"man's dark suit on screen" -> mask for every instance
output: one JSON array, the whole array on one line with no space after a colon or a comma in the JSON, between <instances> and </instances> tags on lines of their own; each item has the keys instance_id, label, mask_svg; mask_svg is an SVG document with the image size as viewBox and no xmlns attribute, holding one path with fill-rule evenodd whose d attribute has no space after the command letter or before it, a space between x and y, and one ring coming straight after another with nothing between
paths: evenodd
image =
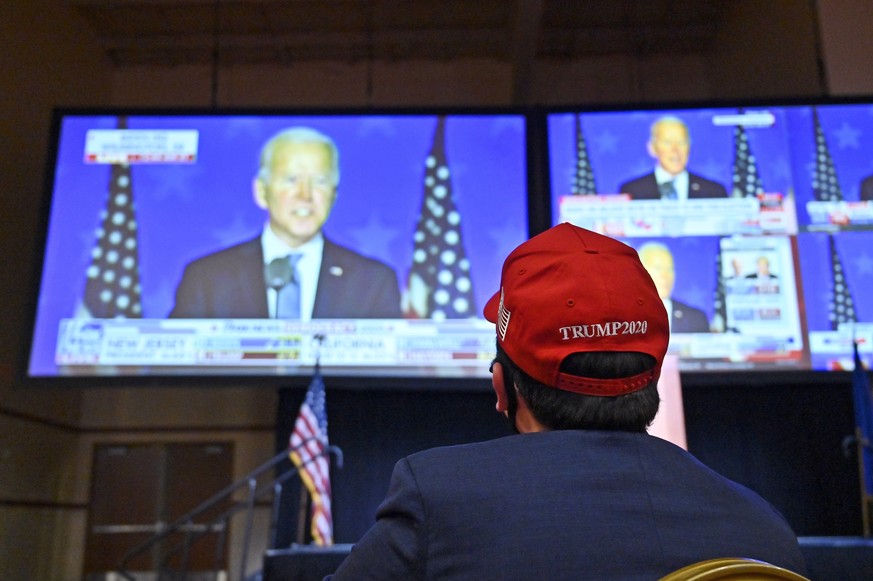
<instances>
[{"instance_id":1,"label":"man's dark suit on screen","mask_svg":"<svg viewBox=\"0 0 873 581\"><path fill-rule=\"evenodd\" d=\"M794 534L782 516L758 495L710 470L685 451L666 441L643 433L559 430L511 436L481 443L439 448L415 454L396 463L387 496L377 511L377 521L336 572L334 581L369 579L437 580L536 579L565 580L594 580L651 581L698 560L728 556L741 556L764 560L798 572L806 569Z\"/></svg>"},{"instance_id":2,"label":"man's dark suit on screen","mask_svg":"<svg viewBox=\"0 0 873 581\"><path fill-rule=\"evenodd\" d=\"M661 196L654 172L627 182L620 186L619 192L629 194L635 200L660 199ZM723 198L727 197L726 189L721 184L689 172L689 190L688 199L713 198Z\"/></svg>"},{"instance_id":3,"label":"man's dark suit on screen","mask_svg":"<svg viewBox=\"0 0 873 581\"><path fill-rule=\"evenodd\" d=\"M873 176L870 176L863 179L861 183L860 190L860 201L873 201Z\"/></svg>"},{"instance_id":4,"label":"man's dark suit on screen","mask_svg":"<svg viewBox=\"0 0 873 581\"><path fill-rule=\"evenodd\" d=\"M706 314L701 310L671 298L672 307L671 320L671 333L706 333L710 332L709 323Z\"/></svg>"},{"instance_id":5,"label":"man's dark suit on screen","mask_svg":"<svg viewBox=\"0 0 873 581\"><path fill-rule=\"evenodd\" d=\"M176 302L170 316L180 318L269 318L267 292L264 274L264 260L260 237L251 240L203 257L190 263L186 268L176 293ZM365 257L325 239L315 302L312 318L401 318L400 295L396 275L390 267L376 260Z\"/></svg>"}]
</instances>

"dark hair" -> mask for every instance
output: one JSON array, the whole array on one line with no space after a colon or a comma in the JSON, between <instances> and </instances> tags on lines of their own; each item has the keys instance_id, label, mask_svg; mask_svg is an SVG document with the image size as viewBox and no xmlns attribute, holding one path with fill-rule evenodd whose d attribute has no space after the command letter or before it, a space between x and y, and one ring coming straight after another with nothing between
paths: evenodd
<instances>
[{"instance_id":1,"label":"dark hair","mask_svg":"<svg viewBox=\"0 0 873 581\"><path fill-rule=\"evenodd\" d=\"M657 413L660 401L656 381L638 391L618 396L589 396L562 390L540 383L521 370L498 344L495 361L503 365L508 396L510 400L510 416L514 414L515 405L513 384L527 404L536 420L552 430L571 429L609 430L645 432ZM592 378L616 378L632 376L655 367L655 359L650 355L634 352L589 352L572 354L561 364L561 371L575 375Z\"/></svg>"}]
</instances>

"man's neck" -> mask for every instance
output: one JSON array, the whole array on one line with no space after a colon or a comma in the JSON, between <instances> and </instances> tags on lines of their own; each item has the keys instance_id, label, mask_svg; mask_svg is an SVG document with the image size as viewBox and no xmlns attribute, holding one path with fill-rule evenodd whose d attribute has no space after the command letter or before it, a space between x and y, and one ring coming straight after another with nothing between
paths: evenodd
<instances>
[{"instance_id":1,"label":"man's neck","mask_svg":"<svg viewBox=\"0 0 873 581\"><path fill-rule=\"evenodd\" d=\"M538 432L549 431L549 429L538 421L534 416L523 397L516 391L517 407L515 417L515 424L516 430L520 433L534 433Z\"/></svg>"},{"instance_id":2,"label":"man's neck","mask_svg":"<svg viewBox=\"0 0 873 581\"><path fill-rule=\"evenodd\" d=\"M679 177L687 173L687 170L683 170L675 174L671 173L661 166L657 165L654 171L657 183L661 183L674 180Z\"/></svg>"},{"instance_id":3,"label":"man's neck","mask_svg":"<svg viewBox=\"0 0 873 581\"><path fill-rule=\"evenodd\" d=\"M285 240L277 235L268 222L264 228L261 238L262 247L264 252L265 263L269 263L274 258L287 255L291 251L303 254L314 253L320 255L323 244L323 236L320 232L303 244L295 247L289 246Z\"/></svg>"}]
</instances>

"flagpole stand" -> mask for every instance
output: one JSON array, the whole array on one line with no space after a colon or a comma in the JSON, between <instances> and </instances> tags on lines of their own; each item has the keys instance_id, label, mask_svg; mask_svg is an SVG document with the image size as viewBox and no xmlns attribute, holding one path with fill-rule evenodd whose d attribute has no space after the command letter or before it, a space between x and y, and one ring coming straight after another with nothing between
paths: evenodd
<instances>
[{"instance_id":1,"label":"flagpole stand","mask_svg":"<svg viewBox=\"0 0 873 581\"><path fill-rule=\"evenodd\" d=\"M298 507L297 537L296 542L299 545L304 545L305 541L305 533L306 521L308 510L308 501L309 497L308 492L305 486L300 486L300 497Z\"/></svg>"}]
</instances>

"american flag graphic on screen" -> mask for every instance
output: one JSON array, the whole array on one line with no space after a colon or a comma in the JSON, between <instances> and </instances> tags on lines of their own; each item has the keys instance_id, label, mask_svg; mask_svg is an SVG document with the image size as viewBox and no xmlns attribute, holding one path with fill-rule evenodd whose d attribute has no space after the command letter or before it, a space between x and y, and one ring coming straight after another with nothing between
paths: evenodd
<instances>
[{"instance_id":1,"label":"american flag graphic on screen","mask_svg":"<svg viewBox=\"0 0 873 581\"><path fill-rule=\"evenodd\" d=\"M593 195L597 193L597 189L589 157L588 150L581 123L581 115L575 115L576 160L576 170L573 183L573 194L578 195Z\"/></svg>"},{"instance_id":2,"label":"american flag graphic on screen","mask_svg":"<svg viewBox=\"0 0 873 581\"><path fill-rule=\"evenodd\" d=\"M87 277L84 294L84 305L91 317L102 318L141 318L142 313L137 234L138 230L133 195L130 166L126 164L111 164L108 198L96 232L96 241L91 253L91 261L86 273ZM119 117L118 128L125 129L127 125L125 117Z\"/></svg>"},{"instance_id":3,"label":"american flag graphic on screen","mask_svg":"<svg viewBox=\"0 0 873 581\"><path fill-rule=\"evenodd\" d=\"M297 468L302 481L309 492L311 500L311 532L314 544L321 546L333 546L333 524L332 520L327 421L325 402L325 387L319 366L316 364L316 369L296 419L289 443L289 456Z\"/></svg>"},{"instance_id":4,"label":"american flag graphic on screen","mask_svg":"<svg viewBox=\"0 0 873 581\"><path fill-rule=\"evenodd\" d=\"M736 125L734 132L734 143L735 155L733 168L732 187L732 196L736 198L749 197L754 197L764 192L758 170L756 159L750 148L747 131L742 125Z\"/></svg>"},{"instance_id":5,"label":"american flag graphic on screen","mask_svg":"<svg viewBox=\"0 0 873 581\"><path fill-rule=\"evenodd\" d=\"M413 264L410 273L410 285L411 293L417 286L426 294L426 298L422 298L414 310L418 316L437 320L474 317L476 310L469 264L462 238L461 217L455 203L450 171L445 149L446 120L444 116L439 116L431 150L426 159L424 197L414 236Z\"/></svg>"},{"instance_id":6,"label":"american flag graphic on screen","mask_svg":"<svg viewBox=\"0 0 873 581\"><path fill-rule=\"evenodd\" d=\"M713 311L713 319L711 325L712 330L718 332L724 332L727 328L726 292L725 291L725 279L722 267L722 256L721 239L720 239L715 259L716 277L716 288L714 292Z\"/></svg>"},{"instance_id":7,"label":"american flag graphic on screen","mask_svg":"<svg viewBox=\"0 0 873 581\"><path fill-rule=\"evenodd\" d=\"M813 116L816 150L816 158L813 172L812 185L814 199L818 201L843 201L843 194L837 176L836 171L820 121L817 108L813 108Z\"/></svg>"},{"instance_id":8,"label":"american flag graphic on screen","mask_svg":"<svg viewBox=\"0 0 873 581\"><path fill-rule=\"evenodd\" d=\"M845 277L841 259L838 252L833 236L829 234L828 241L832 267L831 271L832 279L829 308L829 318L832 330L837 330L841 324L857 322L853 299Z\"/></svg>"}]
</instances>

